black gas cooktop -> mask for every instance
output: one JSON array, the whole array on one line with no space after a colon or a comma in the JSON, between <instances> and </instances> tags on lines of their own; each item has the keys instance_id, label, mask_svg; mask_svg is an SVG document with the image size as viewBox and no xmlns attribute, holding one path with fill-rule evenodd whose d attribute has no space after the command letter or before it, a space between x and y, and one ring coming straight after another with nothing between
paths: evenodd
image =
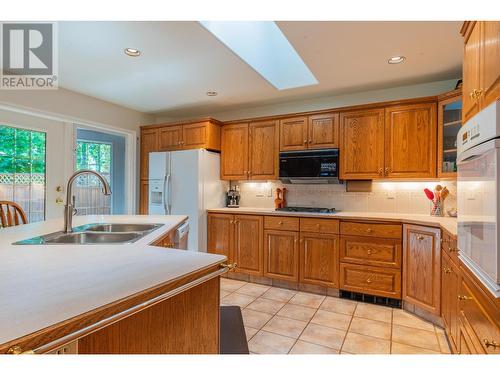
<instances>
[{"instance_id":1,"label":"black gas cooktop","mask_svg":"<svg viewBox=\"0 0 500 375\"><path fill-rule=\"evenodd\" d=\"M308 207L285 207L283 208L277 208L276 211L291 212L301 212L320 213L334 213L336 212L335 208L328 208Z\"/></svg>"}]
</instances>

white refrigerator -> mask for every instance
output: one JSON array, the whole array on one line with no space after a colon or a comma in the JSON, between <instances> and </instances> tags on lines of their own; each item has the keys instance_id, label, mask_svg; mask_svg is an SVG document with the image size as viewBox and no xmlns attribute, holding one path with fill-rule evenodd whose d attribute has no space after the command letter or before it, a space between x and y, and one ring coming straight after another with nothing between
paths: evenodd
<instances>
[{"instance_id":1,"label":"white refrigerator","mask_svg":"<svg viewBox=\"0 0 500 375\"><path fill-rule=\"evenodd\" d=\"M472 118L460 129L457 139L458 152L457 165L458 174L457 185L458 220L458 239L459 255L462 261L479 277L495 296L500 297L500 230L499 226L500 210L500 102L497 101L481 111Z\"/></svg>"},{"instance_id":2,"label":"white refrigerator","mask_svg":"<svg viewBox=\"0 0 500 375\"><path fill-rule=\"evenodd\" d=\"M207 251L207 209L225 207L225 193L227 189L227 182L220 180L220 154L202 149L167 152L154 152L149 154L149 215L187 215L189 224L188 250L195 251Z\"/></svg>"}]
</instances>

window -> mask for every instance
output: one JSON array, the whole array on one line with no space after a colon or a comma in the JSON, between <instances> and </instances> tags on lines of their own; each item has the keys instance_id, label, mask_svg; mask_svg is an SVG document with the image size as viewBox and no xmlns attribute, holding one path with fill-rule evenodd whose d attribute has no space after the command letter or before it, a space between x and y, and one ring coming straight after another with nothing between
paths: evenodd
<instances>
[{"instance_id":1,"label":"window","mask_svg":"<svg viewBox=\"0 0 500 375\"><path fill-rule=\"evenodd\" d=\"M41 221L45 219L46 162L46 133L43 132L0 125L0 200L4 200L13 201L21 205L26 213L29 222Z\"/></svg>"},{"instance_id":2,"label":"window","mask_svg":"<svg viewBox=\"0 0 500 375\"><path fill-rule=\"evenodd\" d=\"M111 214L111 201L110 196L105 196L102 192L102 187L100 181L94 176L89 175L79 176L76 182L75 193L75 198L77 215L102 214ZM87 169L93 170L102 174L111 185L112 161L112 144L92 141L77 140L76 165L76 170Z\"/></svg>"}]
</instances>

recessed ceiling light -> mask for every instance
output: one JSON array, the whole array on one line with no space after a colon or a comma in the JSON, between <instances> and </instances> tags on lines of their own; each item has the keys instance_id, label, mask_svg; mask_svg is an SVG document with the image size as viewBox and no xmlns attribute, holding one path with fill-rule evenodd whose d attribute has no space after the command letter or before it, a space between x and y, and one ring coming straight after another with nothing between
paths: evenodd
<instances>
[{"instance_id":1,"label":"recessed ceiling light","mask_svg":"<svg viewBox=\"0 0 500 375\"><path fill-rule=\"evenodd\" d=\"M207 91L206 94L208 96L216 96L219 94L215 91Z\"/></svg>"},{"instance_id":2,"label":"recessed ceiling light","mask_svg":"<svg viewBox=\"0 0 500 375\"><path fill-rule=\"evenodd\" d=\"M136 57L140 56L141 52L137 49L133 48L125 48L124 50L125 54L132 57Z\"/></svg>"},{"instance_id":3,"label":"recessed ceiling light","mask_svg":"<svg viewBox=\"0 0 500 375\"><path fill-rule=\"evenodd\" d=\"M388 63L391 64L398 64L403 62L404 60L405 62L405 57L403 56L394 56L390 58L389 57Z\"/></svg>"}]
</instances>

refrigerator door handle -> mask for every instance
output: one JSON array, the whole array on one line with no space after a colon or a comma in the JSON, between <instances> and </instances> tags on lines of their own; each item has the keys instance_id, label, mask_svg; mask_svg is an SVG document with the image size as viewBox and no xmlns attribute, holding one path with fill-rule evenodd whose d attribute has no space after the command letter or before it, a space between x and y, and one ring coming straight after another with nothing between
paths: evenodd
<instances>
[{"instance_id":1,"label":"refrigerator door handle","mask_svg":"<svg viewBox=\"0 0 500 375\"><path fill-rule=\"evenodd\" d=\"M163 194L163 198L164 210L166 214L170 214L170 208L169 201L170 191L169 186L170 178L170 174L166 174L164 179ZM168 192L168 194L166 194L167 189L169 189Z\"/></svg>"},{"instance_id":2,"label":"refrigerator door handle","mask_svg":"<svg viewBox=\"0 0 500 375\"><path fill-rule=\"evenodd\" d=\"M168 214L171 215L172 211L172 179L170 174L167 176L169 177L168 182L168 197L167 195L168 201Z\"/></svg>"}]
</instances>

